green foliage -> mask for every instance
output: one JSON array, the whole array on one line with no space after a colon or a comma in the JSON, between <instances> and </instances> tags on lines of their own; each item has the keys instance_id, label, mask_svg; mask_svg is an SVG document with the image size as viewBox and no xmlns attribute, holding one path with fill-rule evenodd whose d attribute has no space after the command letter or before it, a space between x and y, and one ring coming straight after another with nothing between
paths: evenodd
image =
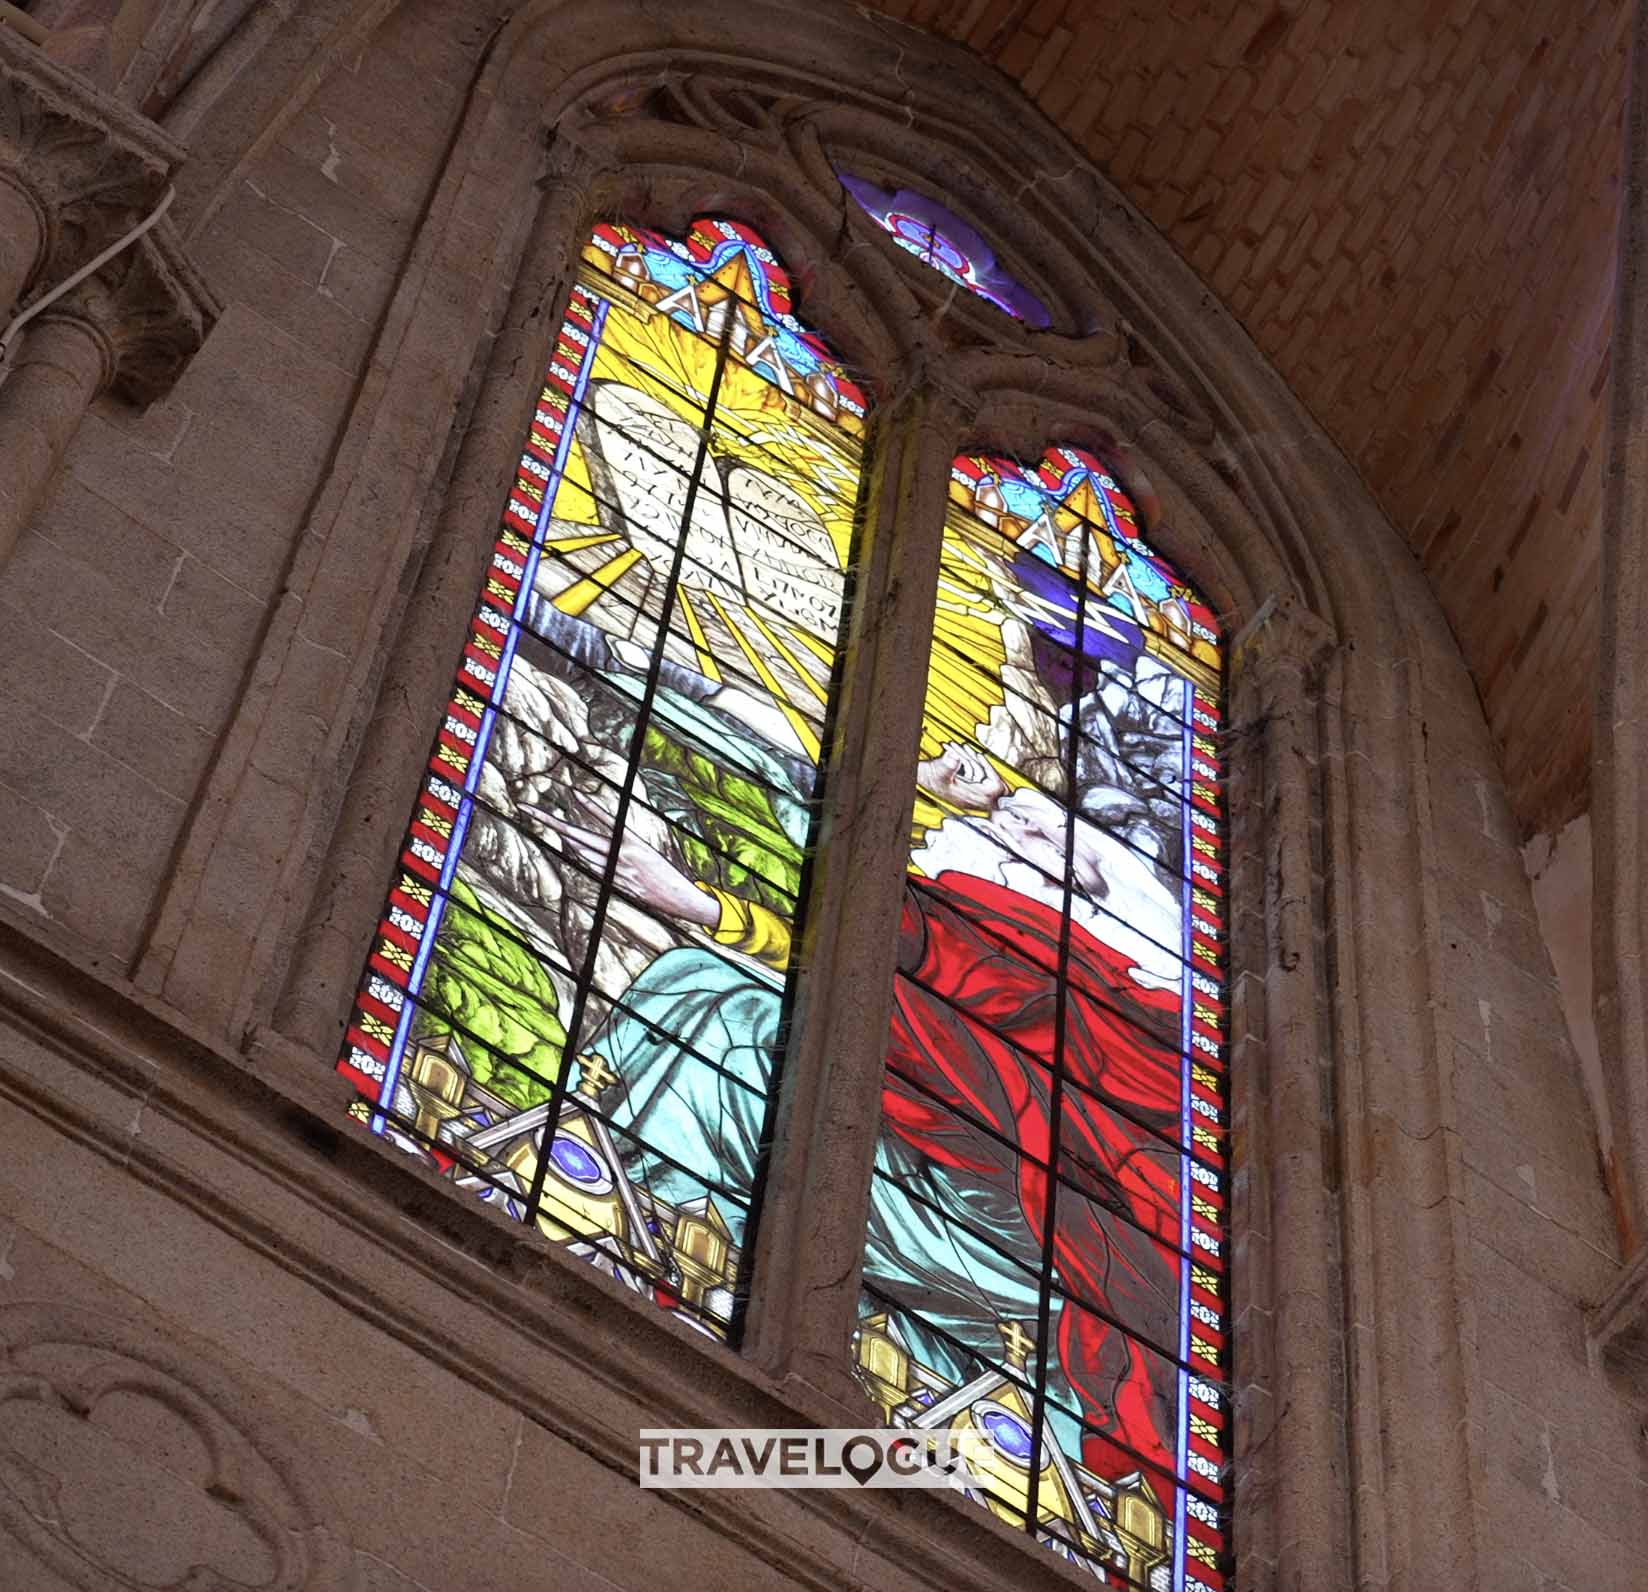
<instances>
[{"instance_id":1,"label":"green foliage","mask_svg":"<svg viewBox=\"0 0 1648 1592\"><path fill-rule=\"evenodd\" d=\"M780 823L767 788L687 748L654 727L646 733L644 753L651 787L666 783L680 799L681 811L672 814L703 837L702 841L676 830L684 860L694 876L789 917L800 886L802 853Z\"/></svg>"},{"instance_id":2,"label":"green foliage","mask_svg":"<svg viewBox=\"0 0 1648 1592\"><path fill-rule=\"evenodd\" d=\"M513 1105L523 1109L547 1098L550 1089L537 1079L552 1079L566 1043L555 990L537 959L481 906L471 886L455 878L421 997L429 1008L421 1034L438 1034L455 1028L476 1082ZM506 1061L518 1062L539 1076L532 1079Z\"/></svg>"}]
</instances>

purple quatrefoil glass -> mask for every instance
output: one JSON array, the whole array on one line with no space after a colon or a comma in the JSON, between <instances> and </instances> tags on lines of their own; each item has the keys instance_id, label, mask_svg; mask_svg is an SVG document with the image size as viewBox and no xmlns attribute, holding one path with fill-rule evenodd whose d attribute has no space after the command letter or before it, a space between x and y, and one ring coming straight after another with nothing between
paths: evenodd
<instances>
[{"instance_id":1,"label":"purple quatrefoil glass","mask_svg":"<svg viewBox=\"0 0 1648 1592\"><path fill-rule=\"evenodd\" d=\"M1051 317L1041 301L997 263L993 249L971 225L930 197L909 189L887 190L855 174L837 170L843 186L867 214L901 246L942 275L1033 328L1046 329Z\"/></svg>"}]
</instances>

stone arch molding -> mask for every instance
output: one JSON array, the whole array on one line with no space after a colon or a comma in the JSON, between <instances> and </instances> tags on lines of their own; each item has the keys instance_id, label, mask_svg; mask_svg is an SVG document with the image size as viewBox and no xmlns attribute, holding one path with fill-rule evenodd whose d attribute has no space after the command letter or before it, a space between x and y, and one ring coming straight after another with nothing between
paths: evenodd
<instances>
[{"instance_id":1,"label":"stone arch molding","mask_svg":"<svg viewBox=\"0 0 1648 1592\"><path fill-rule=\"evenodd\" d=\"M534 0L511 13L489 42L438 189L466 176L490 187L490 211L532 209L530 186L578 185L604 194L606 208L642 208L661 226L728 205L746 212L791 264L812 321L827 326L840 351L881 376L884 393L939 379L957 393L1042 393L1063 384L1085 411L1115 414L1108 441L1155 426L1189 438L1235 489L1237 517L1264 516L1268 532L1250 538L1241 580L1225 569L1195 571L1234 612L1290 588L1334 625L1300 518L1301 502L1234 456L1238 441L1293 431L1297 407L1278 382L1264 397L1233 378L1255 353L1170 248L1013 85L962 48L844 5L768 0L742 5L655 8L639 0ZM185 235L198 237L251 162L295 115L329 68L361 49L394 6L382 0L311 0L295 9L320 40L310 55L264 59L243 46L259 33L248 17L207 66L215 101L189 100L190 160L179 182ZM831 161L868 160L881 173L946 193L1053 312L1053 330L1032 334L964 293L951 293L859 216L835 179ZM1196 320L1240 346L1226 369L1183 330ZM521 154L549 145L535 170Z\"/></svg>"},{"instance_id":2,"label":"stone arch molding","mask_svg":"<svg viewBox=\"0 0 1648 1592\"><path fill-rule=\"evenodd\" d=\"M898 768L874 759L876 715L899 708L906 658L923 640L949 456L974 443L1029 453L1059 439L1096 446L1114 460L1163 548L1208 594L1237 638L1233 705L1238 913L1234 1074L1245 1163L1238 1177L1238 1552L1251 1575L1329 1592L1383 1578L1451 1585L1474 1552L1468 1343L1461 1342L1461 1259L1445 1190L1461 1174L1446 1152L1437 969L1425 931L1429 793L1420 750L1424 693L1469 693L1456 662L1422 680L1416 658L1444 656L1446 628L1433 599L1355 474L1188 267L1012 86L960 48L823 0L660 7L637 0L535 0L512 15L486 48L305 538L324 552L294 570L248 696L226 737L144 958L139 980L268 1056L284 1050L312 1069L333 1052L481 569L532 391L566 300L577 242L599 213L633 213L666 228L719 209L756 224L796 271L804 312L880 393L863 577L885 600L861 610L826 857L817 886L816 988L881 977L841 926L851 898L861 942L875 941L877 880L852 870L906 820L899 778L858 779L856 768ZM765 1372L829 1388L853 1304L869 1152L849 1125L877 1074L885 1013L855 998L802 1024L783 1109L794 1161L772 1180L748 1353ZM388 11L382 0L308 0L313 53L204 75L236 93L194 97L185 225L198 233L286 119ZM1042 334L946 293L857 215L834 179L831 158L857 159L957 202L1054 313ZM250 870L244 847L284 782L278 850ZM1381 1435L1407 1413L1440 1435L1422 1457L1388 1450ZM1444 1514L1452 1533L1410 1534L1400 1523ZM1403 1299L1403 1278L1433 1280L1422 1306ZM213 850L224 835L238 838L219 883ZM1379 1174L1344 1185L1339 1168L1377 1165ZM317 737L315 702L340 704ZM1403 1154L1376 1154L1395 1123Z\"/></svg>"},{"instance_id":3,"label":"stone arch molding","mask_svg":"<svg viewBox=\"0 0 1648 1592\"><path fill-rule=\"evenodd\" d=\"M57 1305L17 1305L0 1310L0 1530L64 1580L88 1592L160 1592L348 1592L354 1575L310 1503L291 1457L252 1410L246 1392L227 1377L123 1319ZM124 1503L133 1528L167 1519L166 1554L176 1564L160 1568L151 1558L156 1537L141 1528L120 1535L107 1527ZM138 1481L116 1472L136 1459L131 1445L118 1445L120 1427L143 1444L155 1469ZM148 1493L154 1483L176 1483L175 1498ZM157 1568L179 1571L163 1582L153 1579Z\"/></svg>"}]
</instances>

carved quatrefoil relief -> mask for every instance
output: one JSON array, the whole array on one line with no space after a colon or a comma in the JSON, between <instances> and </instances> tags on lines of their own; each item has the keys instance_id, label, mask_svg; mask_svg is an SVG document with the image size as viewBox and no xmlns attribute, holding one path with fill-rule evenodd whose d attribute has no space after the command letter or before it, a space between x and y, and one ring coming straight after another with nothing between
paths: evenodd
<instances>
[{"instance_id":1,"label":"carved quatrefoil relief","mask_svg":"<svg viewBox=\"0 0 1648 1592\"><path fill-rule=\"evenodd\" d=\"M245 1392L217 1372L179 1353L160 1336L122 1319L63 1307L23 1305L0 1310L0 1539L0 1563L17 1559L19 1544L60 1578L88 1592L322 1592L343 1592L352 1579L335 1542L306 1507L289 1463L254 1426Z\"/></svg>"}]
</instances>

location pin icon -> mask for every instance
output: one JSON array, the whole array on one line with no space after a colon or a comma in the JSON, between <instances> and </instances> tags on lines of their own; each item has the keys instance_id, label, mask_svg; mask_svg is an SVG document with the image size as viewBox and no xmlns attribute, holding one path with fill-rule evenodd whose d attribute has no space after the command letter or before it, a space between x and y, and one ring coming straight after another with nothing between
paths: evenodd
<instances>
[{"instance_id":1,"label":"location pin icon","mask_svg":"<svg viewBox=\"0 0 1648 1592\"><path fill-rule=\"evenodd\" d=\"M881 1467L884 1457L878 1445L869 1437L859 1436L852 1439L844 1446L841 1458L842 1465L862 1488ZM867 1450L868 1457L864 1457Z\"/></svg>"}]
</instances>

